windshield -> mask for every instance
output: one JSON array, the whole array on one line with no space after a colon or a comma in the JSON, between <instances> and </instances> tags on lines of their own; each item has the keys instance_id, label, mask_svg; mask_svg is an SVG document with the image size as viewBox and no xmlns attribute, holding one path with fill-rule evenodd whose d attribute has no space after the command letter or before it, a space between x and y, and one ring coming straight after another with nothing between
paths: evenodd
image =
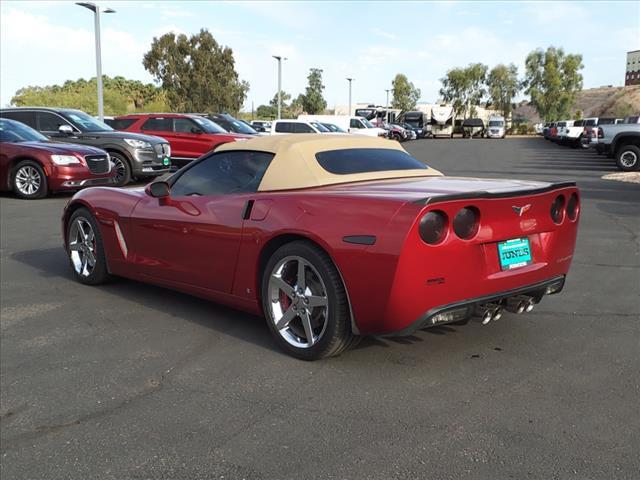
<instances>
[{"instance_id":1,"label":"windshield","mask_svg":"<svg viewBox=\"0 0 640 480\"><path fill-rule=\"evenodd\" d=\"M113 131L113 129L108 125L89 115L84 112L75 110L65 110L63 112L66 117L73 122L75 126L79 128L83 132L96 132Z\"/></svg>"},{"instance_id":2,"label":"windshield","mask_svg":"<svg viewBox=\"0 0 640 480\"><path fill-rule=\"evenodd\" d=\"M206 133L229 133L217 124L210 120L206 118L200 117L192 117L192 120L197 123L200 128Z\"/></svg>"},{"instance_id":3,"label":"windshield","mask_svg":"<svg viewBox=\"0 0 640 480\"><path fill-rule=\"evenodd\" d=\"M332 131L320 123L316 122L310 122L310 124L316 128L316 129L322 133L328 133Z\"/></svg>"},{"instance_id":4,"label":"windshield","mask_svg":"<svg viewBox=\"0 0 640 480\"><path fill-rule=\"evenodd\" d=\"M347 133L346 130L345 130L334 124L331 124L323 123L324 126L333 132L343 133Z\"/></svg>"},{"instance_id":5,"label":"windshield","mask_svg":"<svg viewBox=\"0 0 640 480\"><path fill-rule=\"evenodd\" d=\"M48 141L48 138L31 128L19 122L0 120L0 142L4 142L17 143L33 141Z\"/></svg>"},{"instance_id":6,"label":"windshield","mask_svg":"<svg viewBox=\"0 0 640 480\"><path fill-rule=\"evenodd\" d=\"M213 122L218 122L218 124L229 131L246 134L254 135L258 133L255 129L244 123L235 119L221 118L216 118Z\"/></svg>"},{"instance_id":7,"label":"windshield","mask_svg":"<svg viewBox=\"0 0 640 480\"><path fill-rule=\"evenodd\" d=\"M366 128L376 128L369 120L363 117L361 117L360 120L365 124Z\"/></svg>"},{"instance_id":8,"label":"windshield","mask_svg":"<svg viewBox=\"0 0 640 480\"><path fill-rule=\"evenodd\" d=\"M490 120L489 122L489 126L492 127L500 127L504 126L504 122L501 120Z\"/></svg>"}]
</instances>

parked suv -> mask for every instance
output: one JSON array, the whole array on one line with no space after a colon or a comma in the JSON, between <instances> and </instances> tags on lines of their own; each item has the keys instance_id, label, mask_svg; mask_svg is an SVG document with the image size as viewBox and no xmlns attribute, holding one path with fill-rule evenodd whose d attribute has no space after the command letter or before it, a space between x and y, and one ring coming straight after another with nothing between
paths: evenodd
<instances>
[{"instance_id":1,"label":"parked suv","mask_svg":"<svg viewBox=\"0 0 640 480\"><path fill-rule=\"evenodd\" d=\"M158 114L134 114L117 117L115 122L130 123L122 130L128 132L137 132L161 136L170 142L172 155L172 163L179 167L184 166L200 156L214 149L219 145L230 142L247 140L254 137L250 135L246 135L227 132L220 126L208 119L195 114L182 114L160 113Z\"/></svg>"},{"instance_id":2,"label":"parked suv","mask_svg":"<svg viewBox=\"0 0 640 480\"><path fill-rule=\"evenodd\" d=\"M50 191L75 190L89 186L104 185L112 185L114 174L108 152L93 147L53 142L43 135L26 125L16 121L4 118L0 120L0 191L12 191L21 199L37 199L45 197Z\"/></svg>"},{"instance_id":3,"label":"parked suv","mask_svg":"<svg viewBox=\"0 0 640 480\"><path fill-rule=\"evenodd\" d=\"M239 120L228 114L208 114L203 116L211 120L228 132L249 135L259 135L258 131L248 124Z\"/></svg>"},{"instance_id":4,"label":"parked suv","mask_svg":"<svg viewBox=\"0 0 640 480\"><path fill-rule=\"evenodd\" d=\"M56 108L21 107L15 108L0 109L0 117L7 118L21 122L47 136L54 141L88 145L100 148L108 152L114 164L116 186L126 185L134 176L142 179L161 175L170 171L170 148L168 142L162 138L148 135L118 132L106 124L80 110Z\"/></svg>"}]
</instances>

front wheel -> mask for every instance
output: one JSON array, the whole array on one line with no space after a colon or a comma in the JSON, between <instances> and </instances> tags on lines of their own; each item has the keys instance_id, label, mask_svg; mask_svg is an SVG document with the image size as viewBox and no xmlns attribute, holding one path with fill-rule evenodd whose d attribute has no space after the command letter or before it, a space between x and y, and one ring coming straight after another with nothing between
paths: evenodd
<instances>
[{"instance_id":1,"label":"front wheel","mask_svg":"<svg viewBox=\"0 0 640 480\"><path fill-rule=\"evenodd\" d=\"M315 360L338 355L355 344L359 338L352 333L349 307L346 292L338 271L328 255L318 247L306 241L297 241L283 245L275 252L267 263L262 280L262 304L268 325L277 343L289 354L302 360Z\"/></svg>"},{"instance_id":2,"label":"front wheel","mask_svg":"<svg viewBox=\"0 0 640 480\"><path fill-rule=\"evenodd\" d=\"M120 153L110 153L111 159L114 164L115 175L114 180L114 184L119 187L127 185L131 180L132 176L131 167L128 160Z\"/></svg>"},{"instance_id":3,"label":"front wheel","mask_svg":"<svg viewBox=\"0 0 640 480\"><path fill-rule=\"evenodd\" d=\"M111 276L108 272L103 242L97 222L90 212L84 208L80 208L71 215L67 227L67 251L72 269L76 279L83 284L94 285L100 284L109 280Z\"/></svg>"},{"instance_id":4,"label":"front wheel","mask_svg":"<svg viewBox=\"0 0 640 480\"><path fill-rule=\"evenodd\" d=\"M48 187L47 178L41 166L37 162L30 160L24 160L17 165L13 171L12 184L15 195L23 199L40 199L46 197L48 193Z\"/></svg>"},{"instance_id":5,"label":"front wheel","mask_svg":"<svg viewBox=\"0 0 640 480\"><path fill-rule=\"evenodd\" d=\"M634 145L626 145L619 148L617 152L616 158L616 162L619 169L623 171L628 172L640 170L640 148Z\"/></svg>"}]
</instances>

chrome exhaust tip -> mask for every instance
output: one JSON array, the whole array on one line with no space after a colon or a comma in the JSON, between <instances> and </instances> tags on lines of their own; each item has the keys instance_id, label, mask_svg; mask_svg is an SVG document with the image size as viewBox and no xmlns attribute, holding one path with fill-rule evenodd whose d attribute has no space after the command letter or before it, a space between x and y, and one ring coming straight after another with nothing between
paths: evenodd
<instances>
[{"instance_id":1,"label":"chrome exhaust tip","mask_svg":"<svg viewBox=\"0 0 640 480\"><path fill-rule=\"evenodd\" d=\"M534 298L529 296L520 295L506 299L505 303L505 307L507 311L518 314L527 313L534 309L535 302Z\"/></svg>"},{"instance_id":2,"label":"chrome exhaust tip","mask_svg":"<svg viewBox=\"0 0 640 480\"><path fill-rule=\"evenodd\" d=\"M501 306L496 304L486 304L484 305L478 305L475 310L474 317L477 317L482 325L486 325L494 320L499 320L502 316L503 310Z\"/></svg>"}]
</instances>

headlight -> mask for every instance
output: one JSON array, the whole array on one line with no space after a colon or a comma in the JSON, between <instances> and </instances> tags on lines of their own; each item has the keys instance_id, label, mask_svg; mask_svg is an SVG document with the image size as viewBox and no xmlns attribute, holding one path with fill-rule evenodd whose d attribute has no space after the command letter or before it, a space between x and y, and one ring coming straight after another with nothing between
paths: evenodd
<instances>
[{"instance_id":1,"label":"headlight","mask_svg":"<svg viewBox=\"0 0 640 480\"><path fill-rule=\"evenodd\" d=\"M74 164L79 164L81 163L79 159L77 157L69 155L51 155L51 160L52 160L54 164L62 166Z\"/></svg>"},{"instance_id":2,"label":"headlight","mask_svg":"<svg viewBox=\"0 0 640 480\"><path fill-rule=\"evenodd\" d=\"M143 149L149 149L151 148L151 144L145 141L134 139L129 139L125 138L124 141L130 146L134 148Z\"/></svg>"}]
</instances>

